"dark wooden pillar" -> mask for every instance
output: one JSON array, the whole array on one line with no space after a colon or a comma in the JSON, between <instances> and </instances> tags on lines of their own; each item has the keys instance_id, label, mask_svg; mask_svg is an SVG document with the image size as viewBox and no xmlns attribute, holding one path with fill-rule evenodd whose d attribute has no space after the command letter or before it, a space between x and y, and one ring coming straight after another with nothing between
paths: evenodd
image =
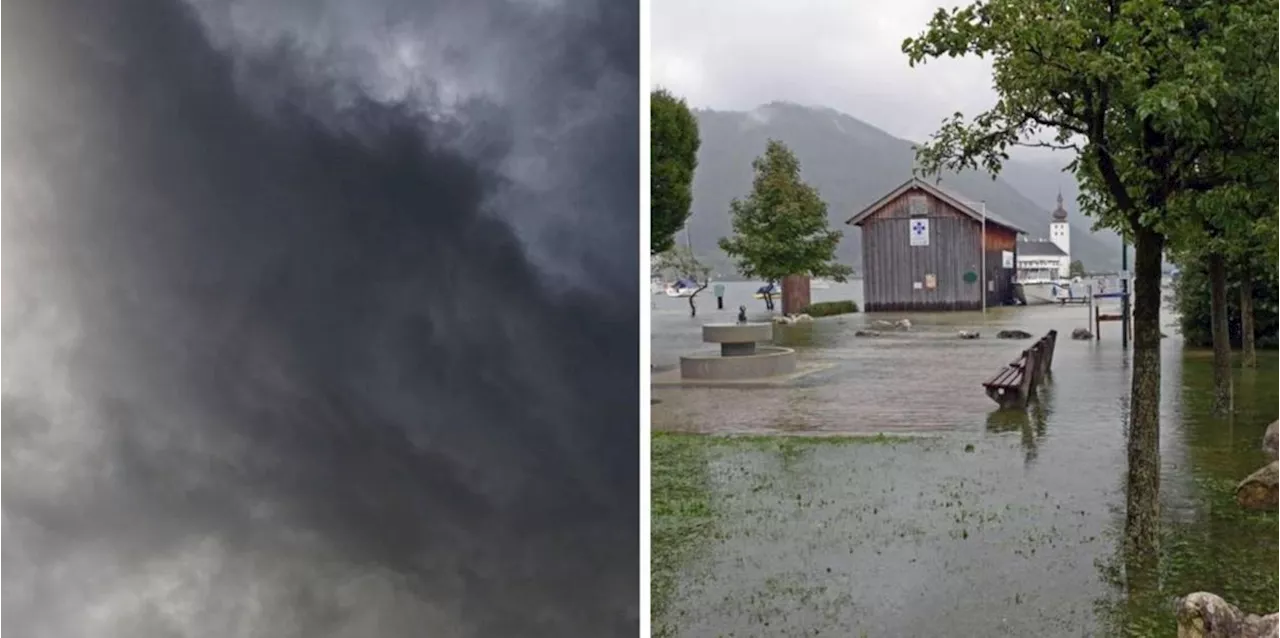
<instances>
[{"instance_id":1,"label":"dark wooden pillar","mask_svg":"<svg viewBox=\"0 0 1280 638\"><path fill-rule=\"evenodd\" d=\"M782 314L798 314L805 311L811 305L810 294L810 277L803 275L791 275L783 278L782 285L783 292L781 302Z\"/></svg>"}]
</instances>

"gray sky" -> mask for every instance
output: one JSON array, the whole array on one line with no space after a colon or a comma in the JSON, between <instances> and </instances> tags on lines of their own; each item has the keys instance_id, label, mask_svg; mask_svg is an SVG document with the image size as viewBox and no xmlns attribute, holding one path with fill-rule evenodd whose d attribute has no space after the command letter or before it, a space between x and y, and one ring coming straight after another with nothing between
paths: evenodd
<instances>
[{"instance_id":1,"label":"gray sky","mask_svg":"<svg viewBox=\"0 0 1280 638\"><path fill-rule=\"evenodd\" d=\"M692 106L741 111L775 99L831 107L854 116L898 136L914 140L925 140L942 119L958 110L970 116L994 104L995 95L990 86L990 63L980 59L944 60L911 69L900 49L903 39L918 35L941 3L936 0L898 0L891 2L816 0L696 0L653 0L651 11L651 81L685 97Z\"/></svg>"}]
</instances>

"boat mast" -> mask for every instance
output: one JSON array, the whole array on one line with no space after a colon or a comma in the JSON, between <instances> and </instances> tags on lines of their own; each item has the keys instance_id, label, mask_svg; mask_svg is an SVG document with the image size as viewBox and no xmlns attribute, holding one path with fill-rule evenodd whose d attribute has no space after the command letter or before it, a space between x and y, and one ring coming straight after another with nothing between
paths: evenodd
<instances>
[{"instance_id":1,"label":"boat mast","mask_svg":"<svg viewBox=\"0 0 1280 638\"><path fill-rule=\"evenodd\" d=\"M686 234L686 244L691 262L696 259L693 249L691 237L691 231L687 223L685 228ZM685 277L692 279L696 282L696 276L692 273L685 273Z\"/></svg>"}]
</instances>

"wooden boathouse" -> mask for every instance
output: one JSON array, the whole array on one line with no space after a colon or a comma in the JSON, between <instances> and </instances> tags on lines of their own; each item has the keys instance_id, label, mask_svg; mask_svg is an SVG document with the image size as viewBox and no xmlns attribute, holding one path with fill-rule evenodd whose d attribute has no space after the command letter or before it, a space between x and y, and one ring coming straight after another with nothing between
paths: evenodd
<instances>
[{"instance_id":1,"label":"wooden boathouse","mask_svg":"<svg viewBox=\"0 0 1280 638\"><path fill-rule=\"evenodd\" d=\"M866 311L910 311L977 310L983 306L982 291L985 282L988 307L1014 303L1017 238L1024 231L964 196L914 177L846 221L862 229L864 304ZM986 274L983 278L984 250Z\"/></svg>"}]
</instances>

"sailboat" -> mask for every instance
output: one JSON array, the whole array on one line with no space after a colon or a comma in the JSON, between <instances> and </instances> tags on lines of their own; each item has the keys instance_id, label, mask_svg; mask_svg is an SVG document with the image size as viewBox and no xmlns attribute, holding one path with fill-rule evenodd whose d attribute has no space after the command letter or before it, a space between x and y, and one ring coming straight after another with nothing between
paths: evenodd
<instances>
[{"instance_id":1,"label":"sailboat","mask_svg":"<svg viewBox=\"0 0 1280 638\"><path fill-rule=\"evenodd\" d=\"M780 282L775 283L771 282L763 286L754 293L753 298L757 300L761 300L765 299L764 290L768 289L769 293L776 299L780 299L782 294L782 286Z\"/></svg>"},{"instance_id":2,"label":"sailboat","mask_svg":"<svg viewBox=\"0 0 1280 638\"><path fill-rule=\"evenodd\" d=\"M705 286L700 285L695 278L686 276L679 278L674 282L668 283L663 287L662 293L669 297L682 298L691 297ZM690 234L686 227L686 245L690 255L693 255L693 249ZM655 289L655 295L659 293Z\"/></svg>"},{"instance_id":3,"label":"sailboat","mask_svg":"<svg viewBox=\"0 0 1280 638\"><path fill-rule=\"evenodd\" d=\"M690 279L681 278L675 282L667 285L665 289L665 294L669 297L692 297L700 287L698 283Z\"/></svg>"}]
</instances>

